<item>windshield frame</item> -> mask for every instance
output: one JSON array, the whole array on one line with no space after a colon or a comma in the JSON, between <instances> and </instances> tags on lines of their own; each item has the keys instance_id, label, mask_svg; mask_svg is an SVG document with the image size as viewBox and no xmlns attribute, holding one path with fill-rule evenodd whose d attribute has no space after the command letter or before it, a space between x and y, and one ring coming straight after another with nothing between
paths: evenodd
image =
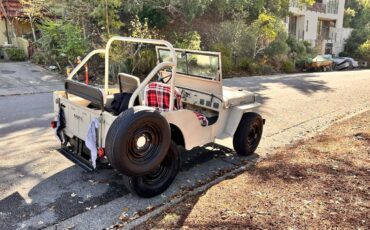
<instances>
[{"instance_id":1,"label":"windshield frame","mask_svg":"<svg viewBox=\"0 0 370 230\"><path fill-rule=\"evenodd\" d=\"M219 52L204 51L192 50L183 49L175 48L176 55L185 53L186 61L186 71L188 72L180 72L179 69L181 69L177 66L176 71L177 74L180 74L198 78L205 80L216 81L222 81L222 66L221 53ZM189 73L189 69L188 54L200 55L213 57L217 57L218 59L218 68L215 76L213 77L209 77L202 75L198 75L191 73ZM160 63L164 61L160 59L162 58L160 56L160 51L171 51L167 48L162 46L158 46L156 47L157 59L157 63ZM179 64L179 60L178 58L177 64L178 65Z\"/></svg>"}]
</instances>

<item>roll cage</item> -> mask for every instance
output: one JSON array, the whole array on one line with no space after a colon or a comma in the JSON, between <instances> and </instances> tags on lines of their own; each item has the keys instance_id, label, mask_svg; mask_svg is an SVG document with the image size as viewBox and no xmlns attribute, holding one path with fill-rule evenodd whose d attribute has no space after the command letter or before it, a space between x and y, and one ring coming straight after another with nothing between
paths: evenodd
<instances>
[{"instance_id":1,"label":"roll cage","mask_svg":"<svg viewBox=\"0 0 370 230\"><path fill-rule=\"evenodd\" d=\"M98 49L91 52L86 56L68 76L70 82L73 78L84 65L95 55L103 55L105 59L104 82L104 88L102 92L103 95L109 95L109 65L110 61L109 58L113 42L118 41L124 42L155 45L157 56L157 64L140 84L138 88L134 91L129 103L129 108L132 108L136 99L157 73L162 70L170 71L172 76L171 80L168 84L171 86L170 111L174 111L174 91L176 74L197 78L204 81L218 82L222 83L222 75L221 54L217 52L198 51L182 49L175 49L170 42L162 40L148 39L125 37L115 36L108 41L105 49ZM198 74L191 71L191 60L194 65L194 58L195 57L206 62L205 67L210 74L211 75ZM100 89L99 88L83 84L78 84L81 92L78 93L78 96L88 99L89 95L84 96L84 94L90 92L90 88ZM178 63L178 60L185 62L185 68L181 69L177 66L184 63ZM166 52L166 58L164 59L161 55L162 50ZM209 64L209 69L207 69L207 64ZM70 85L74 85L72 81ZM66 86L66 91L68 90Z\"/></svg>"},{"instance_id":2,"label":"roll cage","mask_svg":"<svg viewBox=\"0 0 370 230\"><path fill-rule=\"evenodd\" d=\"M157 64L134 92L129 103L129 108L133 108L135 100L148 83L152 80L156 73L162 69L170 67L173 75L174 76L176 72L177 62L177 58L176 53L173 46L169 42L162 40L148 39L125 37L116 36L109 39L105 49L101 49L95 50L89 53L77 66L68 76L68 80L72 80L72 79L78 72L88 61L91 58L95 55L99 54L104 55L105 59L104 89L104 94L109 94L109 56L111 48L113 42L117 41L135 43L150 44L162 46L166 47L170 52L171 60ZM174 78L172 78L170 82L171 90L170 107L170 111L172 111L174 107ZM91 85L87 87L92 87Z\"/></svg>"}]
</instances>

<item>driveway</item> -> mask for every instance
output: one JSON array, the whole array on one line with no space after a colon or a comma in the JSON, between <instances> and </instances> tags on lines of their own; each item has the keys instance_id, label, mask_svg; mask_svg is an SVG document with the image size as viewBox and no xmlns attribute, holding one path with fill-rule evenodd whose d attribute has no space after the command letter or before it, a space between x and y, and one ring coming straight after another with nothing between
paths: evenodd
<instances>
[{"instance_id":1,"label":"driveway","mask_svg":"<svg viewBox=\"0 0 370 230\"><path fill-rule=\"evenodd\" d=\"M110 170L104 170L99 173L85 173L53 150L59 146L52 130L48 126L52 116L52 96L49 92L62 86L58 79L48 86L49 91L42 88L32 91L33 95L6 96L0 97L0 172L0 229L32 228L57 227L62 229L76 226L80 229L101 229L117 222L123 210L129 218L141 210L151 209L167 201L180 192L189 190L216 177L225 171L238 167L246 161L252 161L272 153L274 148L291 143L295 140L311 136L321 129L339 119L370 108L370 96L369 92L370 78L370 71L347 72L242 78L224 80L226 85L247 89L259 93L262 105L261 112L267 120L264 136L261 146L252 158L243 159L236 157L231 149L231 140L226 140L217 145L215 144L184 153L182 161L182 170L175 182L165 194L152 199L139 199L129 194L122 185L119 175ZM21 70L17 73L26 73L39 67L29 64L6 64L7 69L11 71L10 65ZM20 84L14 86L13 92L23 92L27 75L16 75L12 76L19 79ZM34 77L41 82L48 72L40 71ZM37 88L37 85L30 84L29 88ZM4 64L0 64L0 70L5 69ZM4 80L1 74L0 81Z\"/></svg>"},{"instance_id":2,"label":"driveway","mask_svg":"<svg viewBox=\"0 0 370 230\"><path fill-rule=\"evenodd\" d=\"M18 95L23 94L41 93L48 92L52 91L57 88L61 89L62 85L60 79L57 75L42 68L38 66L32 64L28 62L0 62L0 96Z\"/></svg>"}]
</instances>

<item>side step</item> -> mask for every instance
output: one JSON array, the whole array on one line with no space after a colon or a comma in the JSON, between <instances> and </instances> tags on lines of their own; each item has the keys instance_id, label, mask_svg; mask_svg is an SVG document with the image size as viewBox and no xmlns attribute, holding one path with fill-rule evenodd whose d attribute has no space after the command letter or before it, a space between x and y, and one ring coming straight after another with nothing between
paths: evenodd
<instances>
[{"instance_id":1,"label":"side step","mask_svg":"<svg viewBox=\"0 0 370 230\"><path fill-rule=\"evenodd\" d=\"M56 150L59 152L63 155L68 159L82 168L86 171L89 172L93 172L94 170L94 169L91 163L82 157L71 151L65 148L63 148Z\"/></svg>"}]
</instances>

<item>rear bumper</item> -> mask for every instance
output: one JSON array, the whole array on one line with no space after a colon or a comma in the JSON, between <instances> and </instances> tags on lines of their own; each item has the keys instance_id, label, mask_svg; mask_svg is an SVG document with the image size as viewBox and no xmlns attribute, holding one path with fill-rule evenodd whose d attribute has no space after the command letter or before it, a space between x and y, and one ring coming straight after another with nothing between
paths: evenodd
<instances>
[{"instance_id":1,"label":"rear bumper","mask_svg":"<svg viewBox=\"0 0 370 230\"><path fill-rule=\"evenodd\" d=\"M84 158L80 156L76 153L70 150L66 147L63 147L57 150L57 151L67 158L68 159L79 166L85 170L85 171L90 172L94 171L94 168L91 163Z\"/></svg>"}]
</instances>

